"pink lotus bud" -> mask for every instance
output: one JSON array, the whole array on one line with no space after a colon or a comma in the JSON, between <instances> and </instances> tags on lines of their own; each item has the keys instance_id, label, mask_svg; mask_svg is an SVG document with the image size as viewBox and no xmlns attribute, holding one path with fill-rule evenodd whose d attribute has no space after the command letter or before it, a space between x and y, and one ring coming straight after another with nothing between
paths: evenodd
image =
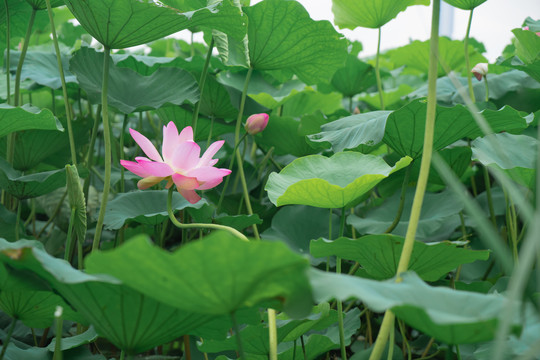
<instances>
[{"instance_id":1,"label":"pink lotus bud","mask_svg":"<svg viewBox=\"0 0 540 360\"><path fill-rule=\"evenodd\" d=\"M481 81L483 77L484 77L487 75L488 71L488 64L486 63L477 63L479 64L475 65L471 71L478 81Z\"/></svg>"},{"instance_id":2,"label":"pink lotus bud","mask_svg":"<svg viewBox=\"0 0 540 360\"><path fill-rule=\"evenodd\" d=\"M253 135L263 131L266 127L268 123L269 117L269 115L265 113L262 113L258 114L254 114L248 117L248 118L245 125L245 129L248 134Z\"/></svg>"}]
</instances>

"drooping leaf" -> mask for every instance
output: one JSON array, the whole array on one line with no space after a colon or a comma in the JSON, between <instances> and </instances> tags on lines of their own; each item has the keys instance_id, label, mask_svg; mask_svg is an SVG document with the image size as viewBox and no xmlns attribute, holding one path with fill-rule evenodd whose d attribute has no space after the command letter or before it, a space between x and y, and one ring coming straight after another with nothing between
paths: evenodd
<instances>
[{"instance_id":1,"label":"drooping leaf","mask_svg":"<svg viewBox=\"0 0 540 360\"><path fill-rule=\"evenodd\" d=\"M63 127L60 123L48 109L39 109L35 107L27 105L20 107L15 107L5 104L0 104L0 138L11 133L26 130L36 129L43 130L54 130L63 131Z\"/></svg>"},{"instance_id":2,"label":"drooping leaf","mask_svg":"<svg viewBox=\"0 0 540 360\"><path fill-rule=\"evenodd\" d=\"M357 27L378 28L382 26L397 16L401 12L405 10L408 6L415 5L429 5L429 0L366 0L362 1L348 0L332 0L332 11L334 15L334 23L342 29L347 28L352 30Z\"/></svg>"},{"instance_id":3,"label":"drooping leaf","mask_svg":"<svg viewBox=\"0 0 540 360\"><path fill-rule=\"evenodd\" d=\"M521 184L532 188L535 180L537 161L537 152L538 142L535 138L524 135L514 135L506 133L494 134L474 140L471 145L474 159L486 166L502 169L513 179Z\"/></svg>"},{"instance_id":4,"label":"drooping leaf","mask_svg":"<svg viewBox=\"0 0 540 360\"><path fill-rule=\"evenodd\" d=\"M80 178L76 167L72 165L66 165L66 183L69 205L71 209L75 211L74 220L73 225L73 230L77 236L78 241L82 243L84 242L87 228L86 203Z\"/></svg>"},{"instance_id":5,"label":"drooping leaf","mask_svg":"<svg viewBox=\"0 0 540 360\"><path fill-rule=\"evenodd\" d=\"M154 225L160 224L168 218L167 205L167 198L168 190L147 190L143 191L137 191L120 194L114 199L108 202L106 211L107 215L104 222L105 228L112 230L118 230L128 222L135 222L143 224ZM205 204L207 200L202 200L195 204L191 204L183 197L178 192L173 192L172 207L173 211L181 210L187 207L199 208Z\"/></svg>"},{"instance_id":6,"label":"drooping leaf","mask_svg":"<svg viewBox=\"0 0 540 360\"><path fill-rule=\"evenodd\" d=\"M192 75L180 69L169 67L160 68L148 76L142 76L129 68L119 68L110 63L108 90L108 97L109 105L115 107L122 112L128 114L134 111L157 109L168 103L179 105L186 101L196 103L199 99L198 85ZM91 102L95 104L101 102L101 98L103 63L104 54L96 52L89 48L81 48L72 58L70 62L70 69L76 76L80 85L86 92Z\"/></svg>"},{"instance_id":7,"label":"drooping leaf","mask_svg":"<svg viewBox=\"0 0 540 360\"><path fill-rule=\"evenodd\" d=\"M427 73L429 66L429 52L430 47L429 40L425 41L420 41L416 40L409 44L387 52L387 55L396 67L405 66ZM451 40L442 36L439 40L439 57L438 76L443 76L450 71L455 71L459 73L463 71L469 71L464 67L466 66L463 41L459 40ZM483 56L471 45L469 45L469 56L471 64L484 63L488 63L487 59Z\"/></svg>"},{"instance_id":8,"label":"drooping leaf","mask_svg":"<svg viewBox=\"0 0 540 360\"><path fill-rule=\"evenodd\" d=\"M232 119L237 117L238 111L232 104L230 95L222 84L216 81L215 77L211 76L207 76L204 89L201 98L200 112L207 116L217 118Z\"/></svg>"},{"instance_id":9,"label":"drooping leaf","mask_svg":"<svg viewBox=\"0 0 540 360\"><path fill-rule=\"evenodd\" d=\"M309 248L310 240L319 238L321 234L337 238L339 230L339 217L332 213L332 233L329 232L328 210L312 207L299 205L283 207L274 215L270 228L261 233L261 237L266 240L284 242L294 251L303 255L309 255L312 265L319 265L323 260L315 258L310 255Z\"/></svg>"},{"instance_id":10,"label":"drooping leaf","mask_svg":"<svg viewBox=\"0 0 540 360\"><path fill-rule=\"evenodd\" d=\"M363 195L372 189L375 185L395 171L405 167L411 162L411 158L405 157L399 160L394 167L390 167L379 157L352 152L340 152L329 158L319 155L312 155L297 159L285 167L279 174L275 173L271 174L265 188L268 192L269 199L277 206L292 204L307 205L325 208L340 208L350 206Z\"/></svg>"},{"instance_id":11,"label":"drooping leaf","mask_svg":"<svg viewBox=\"0 0 540 360\"><path fill-rule=\"evenodd\" d=\"M404 241L405 238L388 234L382 235L370 235L355 239L341 238L331 241L325 239L311 240L310 253L316 257L337 256L341 258L358 262L370 277L377 280L389 279L395 276ZM436 281L462 264L480 260L486 260L489 256L489 250L478 251L460 248L449 242L443 242L435 244L427 244L415 241L408 269L415 271L419 277L426 281Z\"/></svg>"},{"instance_id":12,"label":"drooping leaf","mask_svg":"<svg viewBox=\"0 0 540 360\"><path fill-rule=\"evenodd\" d=\"M62 85L58 68L58 64L55 52L28 51L24 59L24 65L21 72L21 79L30 79L40 85L55 89L60 89ZM77 81L74 75L69 70L69 59L66 54L62 54L62 61L66 83L76 83ZM17 66L20 56L20 52L16 51L11 51L10 60L10 67L12 72L16 71Z\"/></svg>"},{"instance_id":13,"label":"drooping leaf","mask_svg":"<svg viewBox=\"0 0 540 360\"><path fill-rule=\"evenodd\" d=\"M324 147L328 144L335 153L348 149L353 149L361 145L368 145L372 146L381 142L383 138L387 119L392 111L374 111L366 113L354 115L337 120L321 126L322 132L307 136L309 143L317 148Z\"/></svg>"},{"instance_id":14,"label":"drooping leaf","mask_svg":"<svg viewBox=\"0 0 540 360\"><path fill-rule=\"evenodd\" d=\"M84 344L88 344L94 342L98 337L98 336L94 328L91 325L86 331L81 334L75 335L68 338L63 338L61 342L61 347L62 351L74 348L80 346ZM54 351L56 343L56 338L53 338L51 342L46 348L50 351Z\"/></svg>"},{"instance_id":15,"label":"drooping leaf","mask_svg":"<svg viewBox=\"0 0 540 360\"><path fill-rule=\"evenodd\" d=\"M415 239L422 241L445 240L445 236L449 236L460 223L459 217L458 213L463 209L463 204L449 191L439 193L427 193L424 200ZM347 219L347 223L353 226L362 234L382 234L393 222L398 210L400 199L400 193L397 192L380 206L372 210L363 218L357 215L350 215ZM405 198L404 208L399 225L391 233L396 235L405 236L409 222L410 212L414 195L414 189L410 188L406 193Z\"/></svg>"},{"instance_id":16,"label":"drooping leaf","mask_svg":"<svg viewBox=\"0 0 540 360\"><path fill-rule=\"evenodd\" d=\"M95 327L97 333L128 353L137 353L172 340L184 334L194 333L196 329L212 319L212 316L183 312L177 309L158 302L127 286L123 285L116 279L110 276L102 275L92 275L73 269L66 261L55 258L35 246L31 246L26 242L8 243L0 238L0 261L8 264L16 270L30 271L43 279L60 294L84 317Z\"/></svg>"},{"instance_id":17,"label":"drooping leaf","mask_svg":"<svg viewBox=\"0 0 540 360\"><path fill-rule=\"evenodd\" d=\"M305 137L299 133L300 122L292 117L279 116L271 115L267 126L263 132L258 137L257 144L268 150L272 147L274 147L274 153L278 155L285 155L290 154L296 156L302 156L315 153L315 151L305 142Z\"/></svg>"},{"instance_id":18,"label":"drooping leaf","mask_svg":"<svg viewBox=\"0 0 540 360\"><path fill-rule=\"evenodd\" d=\"M420 157L422 153L427 104L423 101L416 100L391 114L387 120L383 141L402 156ZM449 145L462 138L467 137L473 139L484 134L481 130L467 108L459 105L449 108L437 106L433 150L437 151ZM480 113L491 127L494 132L519 132L527 127L526 120L515 110L507 106L497 111L491 110L485 110Z\"/></svg>"},{"instance_id":19,"label":"drooping leaf","mask_svg":"<svg viewBox=\"0 0 540 360\"><path fill-rule=\"evenodd\" d=\"M471 10L477 7L487 1L488 0L444 0L444 1L453 6L459 8L463 10Z\"/></svg>"},{"instance_id":20,"label":"drooping leaf","mask_svg":"<svg viewBox=\"0 0 540 360\"><path fill-rule=\"evenodd\" d=\"M338 69L331 80L331 85L346 97L351 97L364 91L376 83L374 68L370 65L360 60L354 55L349 55L343 68Z\"/></svg>"},{"instance_id":21,"label":"drooping leaf","mask_svg":"<svg viewBox=\"0 0 540 360\"><path fill-rule=\"evenodd\" d=\"M301 4L295 1L265 0L253 6L244 8L245 13L249 16L248 37L249 54L251 65L254 69L266 70L290 69L303 81L307 84L313 84L319 81L328 81L336 70L344 64L347 55L346 42L328 21L313 21ZM276 19L276 21L269 21L269 19Z\"/></svg>"},{"instance_id":22,"label":"drooping leaf","mask_svg":"<svg viewBox=\"0 0 540 360\"><path fill-rule=\"evenodd\" d=\"M396 283L394 279L382 282L344 275L323 272L311 268L309 275L314 292L315 299L319 302L326 301L333 298L344 300L354 297L359 299L374 312L382 312L389 309L398 317L414 328L440 341L451 344L475 343L489 340L493 338L497 329L497 325L500 312L507 306L512 306L516 311L514 319L519 319L517 312L517 304L508 303L502 295L490 294L489 295L455 290L442 287L432 287L422 281L417 275L412 272L401 274L402 282ZM514 324L513 331L519 331L519 327Z\"/></svg>"},{"instance_id":23,"label":"drooping leaf","mask_svg":"<svg viewBox=\"0 0 540 360\"><path fill-rule=\"evenodd\" d=\"M11 167L4 159L0 158L0 187L20 200L37 197L51 192L56 189L65 185L66 181L65 174L64 175L65 169L55 170L27 175L22 175Z\"/></svg>"},{"instance_id":24,"label":"drooping leaf","mask_svg":"<svg viewBox=\"0 0 540 360\"><path fill-rule=\"evenodd\" d=\"M143 44L161 38L189 27L210 27L227 33L234 37L241 38L245 35L246 19L242 15L240 10L232 1L226 0L198 9L194 9L189 2L183 4L188 9L178 9L167 5L175 2L164 0L165 5L146 0L141 1L121 0L94 0L90 2L85 0L66 0L65 3L82 26L95 38L104 45L112 49L119 49Z\"/></svg>"},{"instance_id":25,"label":"drooping leaf","mask_svg":"<svg viewBox=\"0 0 540 360\"><path fill-rule=\"evenodd\" d=\"M245 242L226 232L214 232L201 240L187 244L173 254L167 252L152 245L144 238L133 239L112 251L105 253L92 253L86 260L87 271L91 273L102 272L116 276L124 283L162 302L185 310L206 314L228 314L241 308L254 306L263 301L278 298L284 302L285 310L298 315L303 314L311 308L311 297L305 274L308 263L304 258L291 252L284 244L260 242ZM149 277L149 272L155 276Z\"/></svg>"}]
</instances>

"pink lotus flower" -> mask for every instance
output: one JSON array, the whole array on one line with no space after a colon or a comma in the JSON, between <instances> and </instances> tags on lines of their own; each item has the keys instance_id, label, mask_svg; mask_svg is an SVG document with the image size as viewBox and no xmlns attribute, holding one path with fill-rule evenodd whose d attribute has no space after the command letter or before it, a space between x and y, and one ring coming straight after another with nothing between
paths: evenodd
<instances>
[{"instance_id":1,"label":"pink lotus flower","mask_svg":"<svg viewBox=\"0 0 540 360\"><path fill-rule=\"evenodd\" d=\"M269 117L269 115L265 113L262 113L258 114L254 114L248 117L247 121L246 122L245 129L248 134L253 135L263 131L266 127L268 123Z\"/></svg>"},{"instance_id":2,"label":"pink lotus flower","mask_svg":"<svg viewBox=\"0 0 540 360\"><path fill-rule=\"evenodd\" d=\"M194 205L202 198L194 191L210 189L221 183L224 177L230 174L231 170L212 167L219 161L212 158L222 146L225 141L217 141L211 144L200 158L200 148L193 140L193 130L189 125L179 133L175 125L172 121L163 128L162 157L151 142L144 136L135 130L130 129L130 134L148 157L135 157L136 162L120 160L121 165L133 173L143 178L137 184L139 189L144 190L164 180L168 181L166 186L168 190L174 183L181 195Z\"/></svg>"}]
</instances>

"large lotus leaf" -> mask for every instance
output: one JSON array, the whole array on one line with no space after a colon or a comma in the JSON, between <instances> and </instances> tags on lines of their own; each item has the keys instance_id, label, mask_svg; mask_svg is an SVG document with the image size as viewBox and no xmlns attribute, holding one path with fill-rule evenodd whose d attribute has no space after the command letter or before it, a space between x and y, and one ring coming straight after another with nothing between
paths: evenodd
<instances>
[{"instance_id":1,"label":"large lotus leaf","mask_svg":"<svg viewBox=\"0 0 540 360\"><path fill-rule=\"evenodd\" d=\"M250 62L253 68L261 70L267 70L290 69L303 81L308 84L312 84L322 81L329 81L334 72L344 64L347 54L347 43L328 21L314 21L300 3L294 1L272 0L265 0L251 7L243 8L249 19L248 34Z\"/></svg>"},{"instance_id":2,"label":"large lotus leaf","mask_svg":"<svg viewBox=\"0 0 540 360\"><path fill-rule=\"evenodd\" d=\"M306 143L304 135L299 133L300 122L292 117L279 116L271 115L267 126L263 132L257 138L257 144L267 149L274 147L274 153L277 155L285 155L290 154L296 156L302 156L315 153L316 151Z\"/></svg>"},{"instance_id":3,"label":"large lotus leaf","mask_svg":"<svg viewBox=\"0 0 540 360\"><path fill-rule=\"evenodd\" d=\"M149 76L142 76L129 68L119 68L111 63L109 68L108 99L109 105L115 107L122 112L128 114L135 111L157 109L168 103L179 105L186 101L193 103L199 101L199 93L197 83L192 75L181 69L169 67L159 68ZM89 48L82 48L70 59L70 69L76 75L82 89L84 89L92 103L101 103L101 96L104 54Z\"/></svg>"},{"instance_id":4,"label":"large lotus leaf","mask_svg":"<svg viewBox=\"0 0 540 360\"><path fill-rule=\"evenodd\" d=\"M47 8L46 1L44 0L26 0L34 9L39 10L43 10ZM50 3L52 4L50 4L52 8L64 5L64 1L62 0L51 0Z\"/></svg>"},{"instance_id":5,"label":"large lotus leaf","mask_svg":"<svg viewBox=\"0 0 540 360\"><path fill-rule=\"evenodd\" d=\"M208 314L229 314L243 307L251 307L265 300L278 299L284 302L285 310L299 315L311 311L311 294L305 274L308 263L306 259L292 252L284 244L263 242L245 242L226 232L215 232L201 240L187 244L172 254L153 245L145 238L136 238L109 252L92 253L86 260L87 271L91 273L104 272L119 278L122 282L162 302L185 310Z\"/></svg>"},{"instance_id":6,"label":"large lotus leaf","mask_svg":"<svg viewBox=\"0 0 540 360\"><path fill-rule=\"evenodd\" d=\"M385 281L378 281L345 275L329 273L311 269L309 275L315 298L319 302L326 301L333 298L344 300L354 297L360 300L373 311L380 312L391 310L396 316L423 333L445 343L454 344L475 343L489 340L493 338L497 329L498 318L501 312L510 305L517 311L514 318L518 322L517 304L511 304L501 295L493 294L489 295L471 292L459 291L443 287L432 287L425 283L413 272L403 273L401 282L396 283L394 279ZM513 330L518 330L516 325Z\"/></svg>"},{"instance_id":7,"label":"large lotus leaf","mask_svg":"<svg viewBox=\"0 0 540 360\"><path fill-rule=\"evenodd\" d=\"M538 140L532 137L524 135L514 135L506 133L488 135L483 138L479 138L473 141L471 145L474 159L486 166L494 167L505 170L509 176L521 184L530 187L534 184L536 171Z\"/></svg>"},{"instance_id":8,"label":"large lotus leaf","mask_svg":"<svg viewBox=\"0 0 540 360\"><path fill-rule=\"evenodd\" d=\"M112 343L130 353L137 353L172 340L184 334L193 333L198 327L211 320L211 316L184 312L159 302L127 286L121 284L118 280L106 275L90 275L72 268L66 261L52 257L44 251L25 242L9 243L0 238L0 260L18 270L29 271L42 278L84 317L94 326L98 334L109 339Z\"/></svg>"},{"instance_id":9,"label":"large lotus leaf","mask_svg":"<svg viewBox=\"0 0 540 360\"><path fill-rule=\"evenodd\" d=\"M288 97L277 104L282 107L281 115L285 116L300 117L304 115L312 114L318 111L324 114L331 114L342 108L342 98L341 94L334 92L326 94L314 90L310 88L307 88L302 91L295 93L294 92Z\"/></svg>"},{"instance_id":10,"label":"large lotus leaf","mask_svg":"<svg viewBox=\"0 0 540 360\"><path fill-rule=\"evenodd\" d=\"M378 280L389 279L395 276L403 246L404 238L388 234L382 235L370 235L355 239L351 239L342 237L332 241L324 239L312 240L310 247L311 254L316 257L337 256L341 258L358 262L370 277ZM415 241L408 269L415 271L424 281L436 281L462 264L473 262L477 260L487 260L490 254L488 250L478 251L460 248L454 244L447 242L443 242L435 244L427 244Z\"/></svg>"},{"instance_id":11,"label":"large lotus leaf","mask_svg":"<svg viewBox=\"0 0 540 360\"><path fill-rule=\"evenodd\" d=\"M33 328L47 328L53 324L55 310L58 305L64 307L64 319L78 320L72 309L66 304L62 298L51 291L33 291L29 290L23 291L11 291L2 289L0 293L0 309L13 318L20 320L27 326Z\"/></svg>"},{"instance_id":12,"label":"large lotus leaf","mask_svg":"<svg viewBox=\"0 0 540 360\"><path fill-rule=\"evenodd\" d=\"M433 241L435 238L441 240L453 232L460 222L458 213L463 209L463 204L449 191L439 193L427 193L424 200L416 234L416 240ZM381 206L372 210L363 218L356 215L350 215L347 219L347 223L353 226L362 234L382 234L392 224L397 213L400 201L400 196L399 192L387 199ZM399 225L391 232L396 235L405 236L409 223L410 212L414 195L414 189L408 189L405 195L404 208Z\"/></svg>"},{"instance_id":13,"label":"large lotus leaf","mask_svg":"<svg viewBox=\"0 0 540 360\"><path fill-rule=\"evenodd\" d=\"M154 225L160 224L168 218L167 203L168 190L147 190L143 191L137 191L120 194L114 199L108 202L106 211L107 215L103 225L108 229L113 230L118 230L127 222L136 222L141 224ZM177 210L181 210L187 207L201 208L207 201L203 200L195 204L191 204L183 197L178 192L173 192L172 207L173 211Z\"/></svg>"},{"instance_id":14,"label":"large lotus leaf","mask_svg":"<svg viewBox=\"0 0 540 360\"><path fill-rule=\"evenodd\" d=\"M204 59L197 57L192 58L191 61L186 60L180 57L163 57L140 55L136 55L127 53L125 54L114 54L110 56L117 66L123 68L129 68L144 76L148 76L155 72L158 68L165 67L176 67L192 72L192 71L201 72L204 65Z\"/></svg>"},{"instance_id":15,"label":"large lotus leaf","mask_svg":"<svg viewBox=\"0 0 540 360\"><path fill-rule=\"evenodd\" d=\"M379 28L397 16L401 12L405 10L408 6L415 5L429 5L429 0L365 0L361 1L351 0L332 0L332 11L334 15L334 23L341 28L355 29L356 27Z\"/></svg>"},{"instance_id":16,"label":"large lotus leaf","mask_svg":"<svg viewBox=\"0 0 540 360\"><path fill-rule=\"evenodd\" d=\"M337 70L331 80L331 85L346 97L351 97L364 91L365 91L376 83L374 68L370 65L358 59L356 55L349 55L344 67Z\"/></svg>"},{"instance_id":17,"label":"large lotus leaf","mask_svg":"<svg viewBox=\"0 0 540 360\"><path fill-rule=\"evenodd\" d=\"M65 169L55 170L27 175L22 175L11 167L4 159L0 158L0 187L20 200L37 197L51 192L56 189L66 185Z\"/></svg>"},{"instance_id":18,"label":"large lotus leaf","mask_svg":"<svg viewBox=\"0 0 540 360\"><path fill-rule=\"evenodd\" d=\"M424 137L427 103L421 100L416 100L391 114L387 120L383 141L402 156L420 157L422 153ZM434 151L439 150L462 138L467 137L473 139L484 134L467 108L460 104L450 108L437 106L433 147ZM487 109L480 113L491 127L494 132L519 132L527 127L527 122L518 112L510 107L506 106L496 111Z\"/></svg>"},{"instance_id":19,"label":"large lotus leaf","mask_svg":"<svg viewBox=\"0 0 540 360\"><path fill-rule=\"evenodd\" d=\"M39 109L33 106L25 105L22 107L15 107L5 104L0 104L0 138L11 133L26 130L36 129L43 130L56 130L63 131L63 128L59 122L48 109Z\"/></svg>"},{"instance_id":20,"label":"large lotus leaf","mask_svg":"<svg viewBox=\"0 0 540 360\"><path fill-rule=\"evenodd\" d=\"M309 250L310 240L319 238L323 234L332 238L338 237L339 227L339 217L335 214L331 215L331 226L332 232L330 235L330 230L329 211L325 209L299 205L283 207L273 216L270 228L261 233L261 237L266 240L285 242L293 250L303 255L309 255L312 265L318 265L325 260L317 259L311 256Z\"/></svg>"},{"instance_id":21,"label":"large lotus leaf","mask_svg":"<svg viewBox=\"0 0 540 360\"><path fill-rule=\"evenodd\" d=\"M55 52L28 51L24 59L24 65L21 72L21 80L30 79L40 85L46 86L53 89L58 89L62 87L58 66L57 58ZM62 61L66 83L77 83L76 77L69 71L69 59L66 54L62 54ZM15 73L20 56L20 52L12 50L10 58L10 70Z\"/></svg>"},{"instance_id":22,"label":"large lotus leaf","mask_svg":"<svg viewBox=\"0 0 540 360\"><path fill-rule=\"evenodd\" d=\"M329 158L319 155L312 155L297 159L285 167L279 174L275 173L270 174L266 187L270 201L277 206L292 204L307 205L325 208L340 208L350 206L363 195L369 191L381 181L392 173L407 166L413 160L408 157L401 158L392 168L384 160L376 156L352 152L340 152Z\"/></svg>"},{"instance_id":23,"label":"large lotus leaf","mask_svg":"<svg viewBox=\"0 0 540 360\"><path fill-rule=\"evenodd\" d=\"M189 2L185 3L187 10L179 9L149 0L136 1L128 0L65 0L65 3L83 27L102 44L112 49L119 49L143 44L161 38L189 27L212 27L241 39L245 34L246 18L242 16L240 9L229 0L225 0L196 10L189 6ZM161 1L167 5L169 1Z\"/></svg>"},{"instance_id":24,"label":"large lotus leaf","mask_svg":"<svg viewBox=\"0 0 540 360\"><path fill-rule=\"evenodd\" d=\"M471 10L482 4L488 0L443 0L447 3L455 7L459 8L463 10Z\"/></svg>"},{"instance_id":25,"label":"large lotus leaf","mask_svg":"<svg viewBox=\"0 0 540 360\"><path fill-rule=\"evenodd\" d=\"M540 83L540 61L534 61L528 64L524 63L521 59L516 56L514 56L502 62L501 65L513 68L522 71L526 73Z\"/></svg>"},{"instance_id":26,"label":"large lotus leaf","mask_svg":"<svg viewBox=\"0 0 540 360\"><path fill-rule=\"evenodd\" d=\"M343 118L321 126L321 133L319 133L307 136L309 143L316 148L326 148L328 143L335 153L348 149L354 149L361 145L373 146L381 142L383 138L387 119L392 112L390 111L373 111L367 113L354 115Z\"/></svg>"},{"instance_id":27,"label":"large lotus leaf","mask_svg":"<svg viewBox=\"0 0 540 360\"><path fill-rule=\"evenodd\" d=\"M409 44L387 52L387 55L396 67L403 66L407 66L425 73L427 73L429 68L429 55L430 47L429 40L425 41L420 41L416 40ZM438 76L444 76L447 72L451 70L459 72L466 71L465 66L464 43L460 40L451 40L442 36L439 40L439 57ZM487 63L487 59L483 56L471 45L469 45L469 55L471 64L483 63Z\"/></svg>"}]
</instances>

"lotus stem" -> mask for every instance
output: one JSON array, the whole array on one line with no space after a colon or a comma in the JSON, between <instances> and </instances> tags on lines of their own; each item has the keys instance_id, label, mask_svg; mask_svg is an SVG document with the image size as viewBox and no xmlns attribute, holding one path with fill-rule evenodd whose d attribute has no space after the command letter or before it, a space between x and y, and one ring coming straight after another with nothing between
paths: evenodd
<instances>
[{"instance_id":1,"label":"lotus stem","mask_svg":"<svg viewBox=\"0 0 540 360\"><path fill-rule=\"evenodd\" d=\"M486 196L487 198L490 217L490 219L494 227L497 228L497 225L495 215L493 202L491 188L489 173L486 167L484 165L483 169L483 173L486 191Z\"/></svg>"},{"instance_id":2,"label":"lotus stem","mask_svg":"<svg viewBox=\"0 0 540 360\"><path fill-rule=\"evenodd\" d=\"M167 205L167 209L170 220L172 221L174 225L181 229L198 228L203 228L227 231L233 235L244 241L249 241L247 237L235 229L227 226L218 224L202 223L198 223L184 224L178 221L174 214L172 207L172 201L173 187L171 186L168 192Z\"/></svg>"},{"instance_id":3,"label":"lotus stem","mask_svg":"<svg viewBox=\"0 0 540 360\"><path fill-rule=\"evenodd\" d=\"M236 318L235 314L233 311L230 316L232 321L234 332L236 336L237 348L238 353L241 360L246 360L245 355L241 338L240 331Z\"/></svg>"},{"instance_id":4,"label":"lotus stem","mask_svg":"<svg viewBox=\"0 0 540 360\"><path fill-rule=\"evenodd\" d=\"M343 303L339 298L337 301L338 321L339 337L340 341L341 359L343 360L347 360L347 355L345 341L344 326L344 322ZM341 217L340 222L339 237L343 237L344 233L345 225L345 206L341 210ZM341 267L342 265L340 257L336 257L336 273L341 274Z\"/></svg>"},{"instance_id":5,"label":"lotus stem","mask_svg":"<svg viewBox=\"0 0 540 360\"><path fill-rule=\"evenodd\" d=\"M401 281L400 274L407 270L414 245L414 240L420 216L423 201L427 185L431 160L432 156L434 130L436 111L436 85L438 69L438 38L440 7L440 0L433 0L432 15L430 49L430 57L428 77L428 94L426 120L424 139L423 151L419 176L410 216L409 223L397 270L397 276L396 281ZM381 328L369 360L379 360L386 345L389 333L394 324L395 316L391 311L387 310Z\"/></svg>"},{"instance_id":6,"label":"lotus stem","mask_svg":"<svg viewBox=\"0 0 540 360\"><path fill-rule=\"evenodd\" d=\"M193 113L192 124L194 139L196 139L197 123L201 104L203 96L203 92L205 87L205 84L209 66L209 63L211 58L214 45L214 39L212 35L205 61L201 75L199 83L200 97L199 101L196 103L195 108ZM192 48L193 50L193 45Z\"/></svg>"},{"instance_id":7,"label":"lotus stem","mask_svg":"<svg viewBox=\"0 0 540 360\"><path fill-rule=\"evenodd\" d=\"M390 233L396 228L400 221L404 208L405 198L408 182L409 182L411 165L410 165L406 168L404 178L401 190L399 207L395 218L392 224L386 229L384 233L386 234Z\"/></svg>"},{"instance_id":8,"label":"lotus stem","mask_svg":"<svg viewBox=\"0 0 540 360\"><path fill-rule=\"evenodd\" d=\"M56 340L53 358L53 360L62 360L63 356L61 346L62 337L63 329L63 309L61 306L57 306L56 309L55 313L56 329Z\"/></svg>"},{"instance_id":9,"label":"lotus stem","mask_svg":"<svg viewBox=\"0 0 540 360\"><path fill-rule=\"evenodd\" d=\"M469 38L472 21L473 15L473 9L471 9L469 15L468 23L465 37L464 42L465 59L469 93L470 98L473 103L475 102L475 97L473 88L472 83L472 78L470 62L469 53Z\"/></svg>"},{"instance_id":10,"label":"lotus stem","mask_svg":"<svg viewBox=\"0 0 540 360\"><path fill-rule=\"evenodd\" d=\"M378 41L377 45L376 62L375 71L376 69L376 77L378 92L379 93L380 105L381 110L385 110L384 100L384 96L381 78L380 75L380 55L381 35L382 27L378 27Z\"/></svg>"},{"instance_id":11,"label":"lotus stem","mask_svg":"<svg viewBox=\"0 0 540 360\"><path fill-rule=\"evenodd\" d=\"M112 165L111 162L111 141L110 126L108 114L108 99L107 95L108 91L110 52L110 48L105 45L104 52L103 74L101 99L102 105L102 113L104 145L105 150L104 159L105 169L104 184L101 204L92 247L92 251L98 250L100 242L102 230L110 188L111 170Z\"/></svg>"},{"instance_id":12,"label":"lotus stem","mask_svg":"<svg viewBox=\"0 0 540 360\"><path fill-rule=\"evenodd\" d=\"M278 343L277 338L276 312L276 311L269 307L267 312L268 316L269 332L269 360L277 360L277 347Z\"/></svg>"},{"instance_id":13,"label":"lotus stem","mask_svg":"<svg viewBox=\"0 0 540 360\"><path fill-rule=\"evenodd\" d=\"M4 0L6 15L6 70L7 68L6 75L6 84L7 104L11 104L11 96L10 81L11 77L10 68L10 35L11 37L10 25L9 0Z\"/></svg>"},{"instance_id":14,"label":"lotus stem","mask_svg":"<svg viewBox=\"0 0 540 360\"><path fill-rule=\"evenodd\" d=\"M8 331L6 339L3 342L2 350L0 354L0 360L2 360L4 357L7 349L10 343L10 340L12 336L15 326L17 322L17 319L13 319L13 320Z\"/></svg>"}]
</instances>

